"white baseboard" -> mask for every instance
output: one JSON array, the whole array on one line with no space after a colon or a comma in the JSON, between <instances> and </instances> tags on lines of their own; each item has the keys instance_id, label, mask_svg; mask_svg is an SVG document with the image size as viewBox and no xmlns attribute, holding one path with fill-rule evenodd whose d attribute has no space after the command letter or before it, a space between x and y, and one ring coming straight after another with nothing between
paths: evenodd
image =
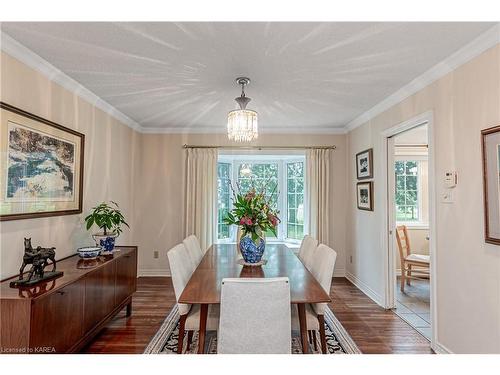
<instances>
[{"instance_id":1,"label":"white baseboard","mask_svg":"<svg viewBox=\"0 0 500 375\"><path fill-rule=\"evenodd\" d=\"M381 306L385 308L383 301L384 300L380 294L376 292L372 289L367 284L363 282L354 275L347 271L345 271L345 277L366 295L376 303Z\"/></svg>"},{"instance_id":2,"label":"white baseboard","mask_svg":"<svg viewBox=\"0 0 500 375\"><path fill-rule=\"evenodd\" d=\"M435 353L440 354L453 354L453 352L449 349L443 345L436 341L434 344L431 344L431 348L433 349Z\"/></svg>"},{"instance_id":3,"label":"white baseboard","mask_svg":"<svg viewBox=\"0 0 500 375\"><path fill-rule=\"evenodd\" d=\"M333 275L333 277L346 277L346 273L345 269L335 269Z\"/></svg>"},{"instance_id":4,"label":"white baseboard","mask_svg":"<svg viewBox=\"0 0 500 375\"><path fill-rule=\"evenodd\" d=\"M170 277L170 270L160 269L139 269L138 272L138 277Z\"/></svg>"}]
</instances>

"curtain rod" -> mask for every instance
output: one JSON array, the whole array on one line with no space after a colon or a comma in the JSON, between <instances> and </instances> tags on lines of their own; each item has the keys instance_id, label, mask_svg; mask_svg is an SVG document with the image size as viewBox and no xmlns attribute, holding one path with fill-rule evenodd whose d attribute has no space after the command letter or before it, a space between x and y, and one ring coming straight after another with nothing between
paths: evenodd
<instances>
[{"instance_id":1,"label":"curtain rod","mask_svg":"<svg viewBox=\"0 0 500 375\"><path fill-rule=\"evenodd\" d=\"M190 148L212 148L234 150L242 149L245 150L287 150L308 149L336 149L336 146L332 145L333 146L221 146L217 145L213 146L199 145L192 145L184 144L183 148L187 149Z\"/></svg>"}]
</instances>

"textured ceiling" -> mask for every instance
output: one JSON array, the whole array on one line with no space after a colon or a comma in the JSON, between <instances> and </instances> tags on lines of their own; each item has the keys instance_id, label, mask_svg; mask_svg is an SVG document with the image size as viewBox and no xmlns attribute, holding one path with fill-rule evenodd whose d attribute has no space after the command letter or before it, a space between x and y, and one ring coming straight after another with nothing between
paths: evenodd
<instances>
[{"instance_id":1,"label":"textured ceiling","mask_svg":"<svg viewBox=\"0 0 500 375\"><path fill-rule=\"evenodd\" d=\"M489 23L113 23L2 23L2 31L30 49L147 129L158 128L189 129L215 131L225 128L227 112L236 108L235 97L239 95L239 88L234 82L235 77L243 75L253 80L246 92L253 99L248 107L259 112L259 126L262 130L305 128L323 129L340 128L493 26Z\"/></svg>"}]
</instances>

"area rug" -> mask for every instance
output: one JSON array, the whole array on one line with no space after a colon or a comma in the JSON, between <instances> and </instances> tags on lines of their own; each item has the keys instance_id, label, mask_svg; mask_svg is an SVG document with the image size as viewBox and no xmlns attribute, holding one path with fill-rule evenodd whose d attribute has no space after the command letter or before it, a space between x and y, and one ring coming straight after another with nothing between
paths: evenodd
<instances>
[{"instance_id":1,"label":"area rug","mask_svg":"<svg viewBox=\"0 0 500 375\"><path fill-rule=\"evenodd\" d=\"M145 349L144 354L176 354L178 341L179 317L177 306L175 306L164 321L158 331ZM329 354L360 354L361 352L350 336L335 316L331 310L327 308L325 312L325 326L327 346ZM217 353L217 331L207 331L205 343L205 353L213 354ZM187 335L185 335L183 353L190 354L196 354L198 346L198 332L194 332L191 348L187 348ZM299 331L292 331L292 354L302 354ZM316 335L317 341L317 350L314 350L314 345L309 343L309 353L321 354L319 335Z\"/></svg>"}]
</instances>

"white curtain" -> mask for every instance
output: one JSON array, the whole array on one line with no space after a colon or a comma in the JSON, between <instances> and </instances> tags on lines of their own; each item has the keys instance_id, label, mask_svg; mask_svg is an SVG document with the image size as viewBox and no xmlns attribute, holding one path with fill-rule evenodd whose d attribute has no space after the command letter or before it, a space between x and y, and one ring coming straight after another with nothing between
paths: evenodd
<instances>
[{"instance_id":1,"label":"white curtain","mask_svg":"<svg viewBox=\"0 0 500 375\"><path fill-rule=\"evenodd\" d=\"M331 183L330 168L333 150L329 149L308 149L306 155L306 208L308 213L309 223L309 234L315 238L321 243L330 245L330 204L331 200L330 195L330 187Z\"/></svg>"},{"instance_id":2,"label":"white curtain","mask_svg":"<svg viewBox=\"0 0 500 375\"><path fill-rule=\"evenodd\" d=\"M191 148L187 150L187 170L186 209L185 236L193 234L199 239L201 247L204 251L214 243L216 238L217 212L217 162L218 156L217 149L213 148Z\"/></svg>"}]
</instances>

